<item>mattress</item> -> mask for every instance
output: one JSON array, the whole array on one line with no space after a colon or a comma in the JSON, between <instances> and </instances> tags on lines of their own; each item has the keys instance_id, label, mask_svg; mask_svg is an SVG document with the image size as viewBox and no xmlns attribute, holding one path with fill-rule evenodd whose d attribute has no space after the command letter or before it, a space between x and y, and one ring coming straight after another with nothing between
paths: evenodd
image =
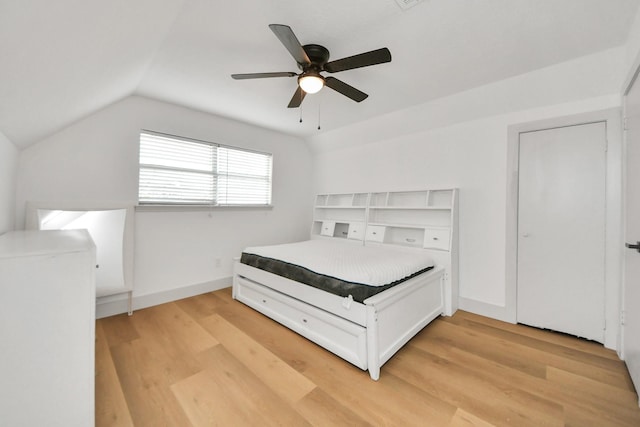
<instances>
[{"instance_id":1,"label":"mattress","mask_svg":"<svg viewBox=\"0 0 640 427\"><path fill-rule=\"evenodd\" d=\"M433 259L425 252L417 251L408 251L389 247L375 246L362 246L327 240L311 240L302 242L288 244L246 248L242 254L240 262L253 267L344 297L350 296L356 301L361 303L367 298L401 283L427 271L434 267Z\"/></svg>"}]
</instances>

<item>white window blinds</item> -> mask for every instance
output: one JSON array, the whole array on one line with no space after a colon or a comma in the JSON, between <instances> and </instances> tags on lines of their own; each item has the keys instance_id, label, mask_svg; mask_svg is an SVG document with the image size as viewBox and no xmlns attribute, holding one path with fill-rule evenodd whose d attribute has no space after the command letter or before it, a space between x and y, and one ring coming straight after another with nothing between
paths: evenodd
<instances>
[{"instance_id":1,"label":"white window blinds","mask_svg":"<svg viewBox=\"0 0 640 427\"><path fill-rule=\"evenodd\" d=\"M174 204L197 205L269 205L271 201L271 181L272 155L190 139L144 131L140 137L140 148L139 203L144 204Z\"/></svg>"}]
</instances>

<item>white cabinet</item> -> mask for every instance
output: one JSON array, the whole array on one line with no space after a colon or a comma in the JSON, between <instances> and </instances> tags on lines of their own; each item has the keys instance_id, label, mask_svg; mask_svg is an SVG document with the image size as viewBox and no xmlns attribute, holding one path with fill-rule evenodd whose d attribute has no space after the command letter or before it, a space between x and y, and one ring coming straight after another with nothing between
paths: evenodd
<instances>
[{"instance_id":1,"label":"white cabinet","mask_svg":"<svg viewBox=\"0 0 640 427\"><path fill-rule=\"evenodd\" d=\"M32 231L8 232L0 237L0 424L10 426L94 426L95 294L95 275L96 257L94 244L86 230Z\"/></svg>"},{"instance_id":2,"label":"white cabinet","mask_svg":"<svg viewBox=\"0 0 640 427\"><path fill-rule=\"evenodd\" d=\"M99 316L114 314L104 309L109 296L119 294L128 294L128 312L132 315L133 272L134 254L134 208L131 204L112 202L84 202L56 201L54 202L27 202L26 228L37 230L56 230L87 229L96 246L97 251L96 290L98 301L97 307Z\"/></svg>"}]
</instances>

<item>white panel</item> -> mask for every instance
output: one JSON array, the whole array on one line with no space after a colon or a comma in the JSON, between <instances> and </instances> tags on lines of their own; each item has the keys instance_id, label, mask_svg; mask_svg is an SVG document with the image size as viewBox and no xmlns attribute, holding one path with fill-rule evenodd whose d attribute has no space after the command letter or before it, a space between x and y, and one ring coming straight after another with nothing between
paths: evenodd
<instances>
[{"instance_id":1,"label":"white panel","mask_svg":"<svg viewBox=\"0 0 640 427\"><path fill-rule=\"evenodd\" d=\"M14 229L15 199L15 183L16 185L15 174L18 163L18 151L14 145L0 132L0 234L10 230Z\"/></svg>"},{"instance_id":2,"label":"white panel","mask_svg":"<svg viewBox=\"0 0 640 427\"><path fill-rule=\"evenodd\" d=\"M640 177L640 84L637 79L626 98L625 110L627 118L626 147L626 190L625 239L628 244L640 244L640 193L638 189ZM640 253L633 249L625 249L624 300L623 355L636 389L640 391Z\"/></svg>"},{"instance_id":3,"label":"white panel","mask_svg":"<svg viewBox=\"0 0 640 427\"><path fill-rule=\"evenodd\" d=\"M517 318L519 322L564 332L602 342L604 337L604 325L605 173L606 130L604 122L525 133L520 136L519 207L518 222L518 279Z\"/></svg>"},{"instance_id":4,"label":"white panel","mask_svg":"<svg viewBox=\"0 0 640 427\"><path fill-rule=\"evenodd\" d=\"M67 229L84 229L88 230L96 246L97 265L96 278L96 292L99 297L118 290L127 290L124 274L124 246L126 209L119 209L99 211L54 211L38 209L39 217L44 220L47 213L52 213L58 217L69 216L69 220L54 224L47 224L42 220L40 229L44 230Z\"/></svg>"},{"instance_id":5,"label":"white panel","mask_svg":"<svg viewBox=\"0 0 640 427\"><path fill-rule=\"evenodd\" d=\"M95 294L94 279L95 249L90 237L85 230L61 231L30 231L9 232L0 238L0 352L2 361L0 369L0 423L4 426L94 426Z\"/></svg>"},{"instance_id":6,"label":"white panel","mask_svg":"<svg viewBox=\"0 0 640 427\"><path fill-rule=\"evenodd\" d=\"M108 202L73 202L60 200L49 202L27 202L26 229L59 230L84 229L88 230L97 248L96 291L97 297L129 292L134 288L134 211L133 206L122 203Z\"/></svg>"}]
</instances>

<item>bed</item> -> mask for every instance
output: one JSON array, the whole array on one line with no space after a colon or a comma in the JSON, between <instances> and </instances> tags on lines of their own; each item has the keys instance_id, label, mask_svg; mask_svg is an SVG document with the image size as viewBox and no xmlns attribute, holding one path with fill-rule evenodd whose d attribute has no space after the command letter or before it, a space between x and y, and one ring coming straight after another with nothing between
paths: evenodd
<instances>
[{"instance_id":1,"label":"bed","mask_svg":"<svg viewBox=\"0 0 640 427\"><path fill-rule=\"evenodd\" d=\"M457 307L457 282L455 272L454 239L448 240L447 251L432 248L427 242L432 226L427 222L413 227L421 229L423 238L418 246L373 238L352 239L312 234L310 240L288 244L246 248L234 264L233 298L249 306L321 346L363 370L368 370L373 381L380 378L381 366L425 326L440 315L452 315ZM363 217L364 221L353 221L361 229L367 230L370 215ZM451 236L456 224L453 214L447 228ZM380 231L380 222L368 228ZM402 237L406 241L415 241L414 237ZM388 229L387 236L399 235Z\"/></svg>"}]
</instances>

